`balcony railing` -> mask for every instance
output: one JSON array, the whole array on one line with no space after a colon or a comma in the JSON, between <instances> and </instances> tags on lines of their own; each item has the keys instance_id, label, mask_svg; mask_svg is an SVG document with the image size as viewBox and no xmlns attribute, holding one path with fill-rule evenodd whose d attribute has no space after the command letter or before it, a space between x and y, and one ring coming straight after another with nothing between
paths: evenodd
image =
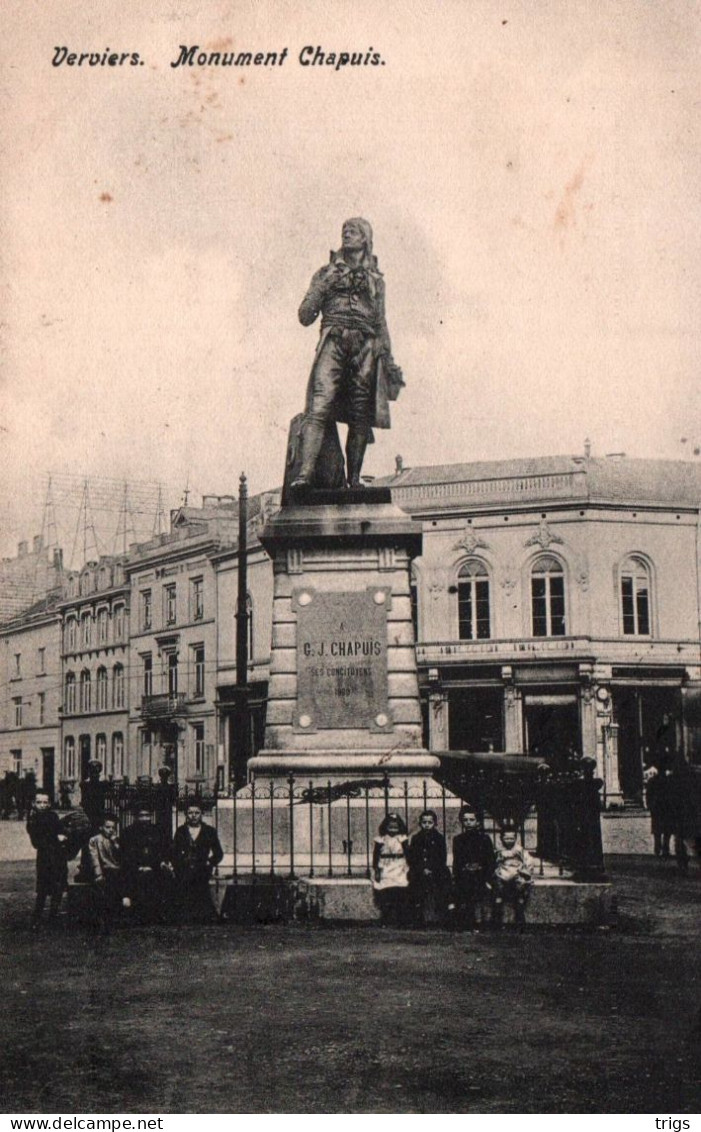
<instances>
[{"instance_id":1,"label":"balcony railing","mask_svg":"<svg viewBox=\"0 0 701 1132\"><path fill-rule=\"evenodd\" d=\"M141 707L141 717L148 720L169 718L184 713L186 697L184 693L166 693L164 694L142 696Z\"/></svg>"}]
</instances>

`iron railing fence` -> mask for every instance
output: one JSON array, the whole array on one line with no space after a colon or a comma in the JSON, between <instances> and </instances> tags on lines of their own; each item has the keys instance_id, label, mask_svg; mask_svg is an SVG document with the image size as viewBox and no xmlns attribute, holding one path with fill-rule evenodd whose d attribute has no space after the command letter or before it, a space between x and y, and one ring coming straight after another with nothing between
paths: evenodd
<instances>
[{"instance_id":1,"label":"iron railing fence","mask_svg":"<svg viewBox=\"0 0 701 1132\"><path fill-rule=\"evenodd\" d=\"M225 854L224 867L234 880L247 876L371 877L373 844L384 815L392 811L400 814L410 835L418 830L418 817L424 809L434 810L439 831L445 835L449 865L452 859L452 839L460 832L459 811L465 801L475 808L486 832L497 846L500 831L507 822L516 826L521 842L534 859L538 876L571 874L589 880L603 875L598 787L590 788L581 775L560 775L550 783L540 783L531 804L523 805L523 796L513 819L506 814L493 780L488 793L491 808L484 804L475 781L463 799L432 779L392 779L388 774L362 780L320 782L290 775L286 780L252 780L245 788L218 796L215 812L217 828Z\"/></svg>"},{"instance_id":2,"label":"iron railing fence","mask_svg":"<svg viewBox=\"0 0 701 1132\"><path fill-rule=\"evenodd\" d=\"M433 779L398 779L382 773L362 779L320 781L290 774L286 779L252 779L243 789L214 790L201 781L182 785L147 780L99 782L101 811L116 818L122 829L134 822L138 808L146 806L170 838L193 797L199 802L206 820L216 825L225 855L219 878L270 877L371 877L373 844L383 817L391 810L400 814L410 835L418 830L419 814L424 810L434 810L439 831L445 836L450 865L453 839L460 831L459 812L464 801L474 808L495 845L506 822L516 826L522 844L534 859L538 876L571 874L590 880L602 875L599 783L575 772L549 776L516 788L511 775L501 780L480 770L465 781L459 794Z\"/></svg>"}]
</instances>

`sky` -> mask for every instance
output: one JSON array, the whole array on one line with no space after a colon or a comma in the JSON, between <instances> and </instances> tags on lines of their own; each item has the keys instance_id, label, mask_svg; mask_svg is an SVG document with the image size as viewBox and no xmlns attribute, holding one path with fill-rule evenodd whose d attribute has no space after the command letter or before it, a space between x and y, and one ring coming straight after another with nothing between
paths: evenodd
<instances>
[{"instance_id":1,"label":"sky","mask_svg":"<svg viewBox=\"0 0 701 1132\"><path fill-rule=\"evenodd\" d=\"M241 471L256 492L282 480L288 422L301 408L319 330L300 326L296 311L313 274L339 244L342 220L360 214L373 224L395 357L407 383L392 411L392 431L377 433L363 471L388 475L400 453L406 466L567 453L624 451L631 456L682 459L701 439L699 366L701 273L700 7L696 2L625 0L438 1L212 0L208 4L103 0L95 4L9 0L5 7L0 90L2 268L1 555L14 554L17 541L40 532L47 474L162 482L169 506L205 492L235 495ZM289 51L283 66L253 68L173 68L181 44L207 51ZM51 66L56 48L79 52L139 52L141 66ZM300 66L299 51L307 45L329 52L379 52L381 66ZM69 511L59 516L62 542L72 540Z\"/></svg>"}]
</instances>

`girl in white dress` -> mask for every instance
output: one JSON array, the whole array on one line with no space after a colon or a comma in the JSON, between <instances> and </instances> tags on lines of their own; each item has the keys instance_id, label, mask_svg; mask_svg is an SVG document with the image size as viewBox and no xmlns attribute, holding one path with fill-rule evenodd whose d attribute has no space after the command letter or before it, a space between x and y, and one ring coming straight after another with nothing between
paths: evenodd
<instances>
[{"instance_id":1,"label":"girl in white dress","mask_svg":"<svg viewBox=\"0 0 701 1132\"><path fill-rule=\"evenodd\" d=\"M378 836L374 839L372 884L381 913L383 923L397 925L405 922L406 913L409 868L407 855L408 843L406 825L398 813L390 811L379 826Z\"/></svg>"}]
</instances>

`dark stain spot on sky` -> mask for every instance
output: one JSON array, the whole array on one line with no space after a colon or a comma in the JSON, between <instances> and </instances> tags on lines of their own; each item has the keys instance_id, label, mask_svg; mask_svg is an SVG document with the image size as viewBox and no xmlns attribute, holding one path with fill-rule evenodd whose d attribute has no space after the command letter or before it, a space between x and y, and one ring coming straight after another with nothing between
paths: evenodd
<instances>
[{"instance_id":1,"label":"dark stain spot on sky","mask_svg":"<svg viewBox=\"0 0 701 1132\"><path fill-rule=\"evenodd\" d=\"M110 193L105 191L100 196L100 201L106 203L110 203L114 200Z\"/></svg>"}]
</instances>

